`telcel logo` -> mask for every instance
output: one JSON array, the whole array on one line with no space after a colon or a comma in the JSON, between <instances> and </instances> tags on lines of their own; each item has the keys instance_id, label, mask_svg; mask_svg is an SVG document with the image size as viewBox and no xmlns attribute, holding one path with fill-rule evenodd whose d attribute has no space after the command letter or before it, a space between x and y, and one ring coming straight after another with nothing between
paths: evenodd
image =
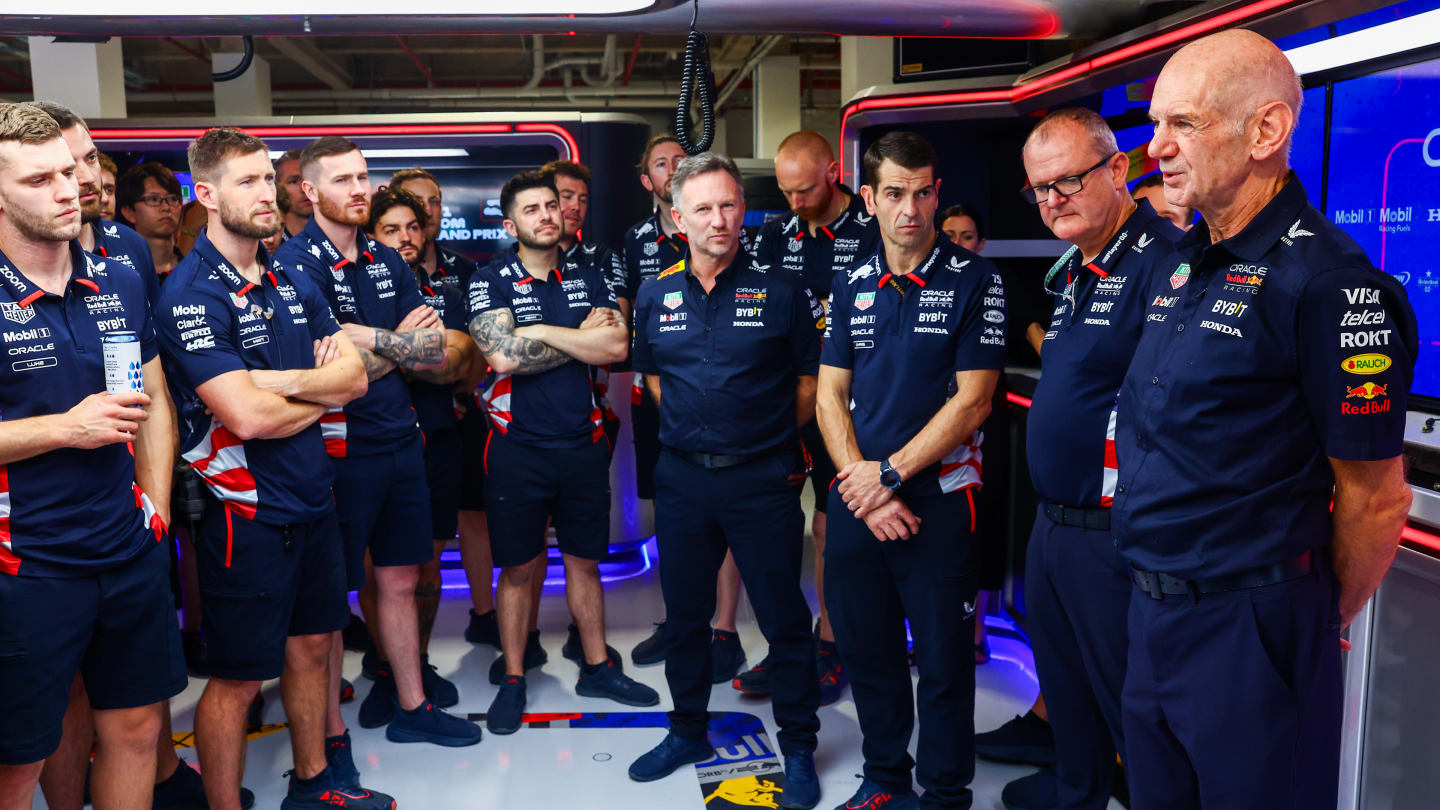
<instances>
[{"instance_id":1,"label":"telcel logo","mask_svg":"<svg viewBox=\"0 0 1440 810\"><path fill-rule=\"evenodd\" d=\"M1391 359L1384 354L1372 353L1353 355L1342 362L1341 369L1351 374L1364 375L1378 374L1388 369L1391 365Z\"/></svg>"}]
</instances>

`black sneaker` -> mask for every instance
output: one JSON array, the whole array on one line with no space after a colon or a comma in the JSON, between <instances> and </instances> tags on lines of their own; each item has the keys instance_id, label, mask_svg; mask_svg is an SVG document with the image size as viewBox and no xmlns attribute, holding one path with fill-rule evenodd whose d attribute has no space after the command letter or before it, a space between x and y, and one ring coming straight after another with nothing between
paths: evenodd
<instances>
[{"instance_id":1,"label":"black sneaker","mask_svg":"<svg viewBox=\"0 0 1440 810\"><path fill-rule=\"evenodd\" d=\"M815 769L813 752L808 750L798 750L785 756L784 761L785 781L779 807L796 810L809 810L818 804L820 796L820 787Z\"/></svg>"},{"instance_id":2,"label":"black sneaker","mask_svg":"<svg viewBox=\"0 0 1440 810\"><path fill-rule=\"evenodd\" d=\"M208 802L200 774L189 766L185 761L181 760L173 774L166 781L155 784L153 793L152 806L153 810L190 810L208 807ZM254 793L242 787L240 799L242 810L248 810L254 805L255 799Z\"/></svg>"},{"instance_id":3,"label":"black sneaker","mask_svg":"<svg viewBox=\"0 0 1440 810\"><path fill-rule=\"evenodd\" d=\"M902 793L893 793L867 778L862 778L861 786L853 796L843 804L836 807L835 810L919 810L919 796L909 789Z\"/></svg>"},{"instance_id":4,"label":"black sneaker","mask_svg":"<svg viewBox=\"0 0 1440 810\"><path fill-rule=\"evenodd\" d=\"M744 665L745 657L743 649L736 634L725 631L715 630L712 637L711 652L713 670L712 675L712 684L718 684L733 681Z\"/></svg>"},{"instance_id":5,"label":"black sneaker","mask_svg":"<svg viewBox=\"0 0 1440 810\"><path fill-rule=\"evenodd\" d=\"M976 754L981 758L993 762L1028 764L1040 766L1054 765L1056 761L1054 737L1049 723L1031 711L1022 716L1017 716L993 731L975 735Z\"/></svg>"},{"instance_id":6,"label":"black sneaker","mask_svg":"<svg viewBox=\"0 0 1440 810\"><path fill-rule=\"evenodd\" d=\"M830 705L840 700L849 680L834 643L821 641L818 648L817 665L820 693L820 705Z\"/></svg>"},{"instance_id":7,"label":"black sneaker","mask_svg":"<svg viewBox=\"0 0 1440 810\"><path fill-rule=\"evenodd\" d=\"M391 722L394 715L395 700L398 693L396 684L392 674L388 668L382 668L377 673L370 691L362 702L358 714L358 721L361 727L367 729L379 728Z\"/></svg>"},{"instance_id":8,"label":"black sneaker","mask_svg":"<svg viewBox=\"0 0 1440 810\"><path fill-rule=\"evenodd\" d=\"M656 690L637 682L623 674L614 657L598 667L595 672L587 674L583 666L576 687L576 694L587 697L606 698L628 706L647 707L658 705L660 700Z\"/></svg>"},{"instance_id":9,"label":"black sneaker","mask_svg":"<svg viewBox=\"0 0 1440 810\"><path fill-rule=\"evenodd\" d=\"M476 614L472 607L469 611L469 622L464 635L466 641L472 644L487 644L498 650L501 646L498 624L496 613L493 609L483 614Z\"/></svg>"},{"instance_id":10,"label":"black sneaker","mask_svg":"<svg viewBox=\"0 0 1440 810\"><path fill-rule=\"evenodd\" d=\"M203 634L199 631L186 631L181 633L183 654L189 676L201 678L208 677L208 649Z\"/></svg>"},{"instance_id":11,"label":"black sneaker","mask_svg":"<svg viewBox=\"0 0 1440 810\"><path fill-rule=\"evenodd\" d=\"M340 684L340 690L339 703L344 704L351 702L355 699L355 691L354 684L350 681L342 677Z\"/></svg>"},{"instance_id":12,"label":"black sneaker","mask_svg":"<svg viewBox=\"0 0 1440 810\"><path fill-rule=\"evenodd\" d=\"M666 777L682 766L707 761L716 755L714 749L706 736L695 739L682 738L671 732L663 739L661 743L634 761L627 771L631 779L638 782L650 782Z\"/></svg>"},{"instance_id":13,"label":"black sneaker","mask_svg":"<svg viewBox=\"0 0 1440 810\"><path fill-rule=\"evenodd\" d=\"M577 625L571 623L568 628L566 641L562 647L562 656L578 665L582 665L586 662L583 647ZM617 650L607 643L606 647L608 660L614 662L623 672L623 662Z\"/></svg>"},{"instance_id":14,"label":"black sneaker","mask_svg":"<svg viewBox=\"0 0 1440 810\"><path fill-rule=\"evenodd\" d=\"M768 697L771 693L769 682L769 675L770 657L768 653L761 662L749 670L738 675L732 682L732 687L736 690L748 695Z\"/></svg>"},{"instance_id":15,"label":"black sneaker","mask_svg":"<svg viewBox=\"0 0 1440 810\"><path fill-rule=\"evenodd\" d=\"M529 632L527 642L522 663L524 672L543 666L548 661L548 654L541 645L539 630ZM506 670L505 657L503 653L492 663L489 672L489 681L494 685L499 685L505 676Z\"/></svg>"},{"instance_id":16,"label":"black sneaker","mask_svg":"<svg viewBox=\"0 0 1440 810\"><path fill-rule=\"evenodd\" d=\"M1048 767L1040 771L1014 780L1004 786L1001 796L1002 802L1008 810L1053 810L1058 804L1058 781L1054 769Z\"/></svg>"},{"instance_id":17,"label":"black sneaker","mask_svg":"<svg viewBox=\"0 0 1440 810\"><path fill-rule=\"evenodd\" d=\"M425 697L441 708L448 708L457 705L459 701L458 689L455 684L439 675L437 667L429 663L428 653L421 656L421 674L422 686Z\"/></svg>"},{"instance_id":18,"label":"black sneaker","mask_svg":"<svg viewBox=\"0 0 1440 810\"><path fill-rule=\"evenodd\" d=\"M436 707L433 702L426 701L414 710L404 710L396 706L392 722L387 726L386 735L387 740L397 743L426 742L447 747L463 747L476 744L482 739L482 731L478 725L466 719L448 714Z\"/></svg>"},{"instance_id":19,"label":"black sneaker","mask_svg":"<svg viewBox=\"0 0 1440 810\"><path fill-rule=\"evenodd\" d=\"M666 655L665 640L665 622L655 623L655 629L650 636L641 642L632 650L631 657L634 664L643 666L659 663L664 660Z\"/></svg>"},{"instance_id":20,"label":"black sneaker","mask_svg":"<svg viewBox=\"0 0 1440 810\"><path fill-rule=\"evenodd\" d=\"M287 794L280 806L281 810L333 810L338 807L347 810L394 810L395 802L392 797L353 786L340 784L332 768L327 768L313 779L302 780L292 771L287 772L289 782Z\"/></svg>"},{"instance_id":21,"label":"black sneaker","mask_svg":"<svg viewBox=\"0 0 1440 810\"><path fill-rule=\"evenodd\" d=\"M338 785L347 788L360 789L359 774L354 762L350 735L348 729L342 735L330 737L325 740L327 768L331 771Z\"/></svg>"},{"instance_id":22,"label":"black sneaker","mask_svg":"<svg viewBox=\"0 0 1440 810\"><path fill-rule=\"evenodd\" d=\"M377 647L374 644L367 648L362 656L362 669L361 676L367 679L374 680L377 672L381 667L388 666L388 663L381 660Z\"/></svg>"},{"instance_id":23,"label":"black sneaker","mask_svg":"<svg viewBox=\"0 0 1440 810\"><path fill-rule=\"evenodd\" d=\"M368 627L360 617L351 614L349 624L342 631L342 642L345 650L364 652L373 645Z\"/></svg>"},{"instance_id":24,"label":"black sneaker","mask_svg":"<svg viewBox=\"0 0 1440 810\"><path fill-rule=\"evenodd\" d=\"M513 676L506 676L487 713L486 718L487 727L491 733L503 735L511 734L518 730L523 723L523 715L526 702L526 683L523 677Z\"/></svg>"},{"instance_id":25,"label":"black sneaker","mask_svg":"<svg viewBox=\"0 0 1440 810\"><path fill-rule=\"evenodd\" d=\"M253 733L260 730L263 723L263 713L265 701L262 693L257 692L250 705L247 710L247 733Z\"/></svg>"}]
</instances>

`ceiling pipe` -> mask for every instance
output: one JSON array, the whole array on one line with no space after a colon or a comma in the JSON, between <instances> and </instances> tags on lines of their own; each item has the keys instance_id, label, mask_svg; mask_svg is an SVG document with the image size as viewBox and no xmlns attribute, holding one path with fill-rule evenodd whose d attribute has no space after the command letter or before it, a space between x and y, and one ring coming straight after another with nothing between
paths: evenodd
<instances>
[{"instance_id":1,"label":"ceiling pipe","mask_svg":"<svg viewBox=\"0 0 1440 810\"><path fill-rule=\"evenodd\" d=\"M464 100L519 99L554 100L613 98L622 103L641 100L648 97L673 97L678 91L678 83L673 85L666 82L648 82L621 89L596 87L538 87L531 90L515 87L361 88L342 90L321 89L313 90L273 90L272 101L372 101L385 100L406 101L448 99ZM213 93L205 91L138 91L127 93L127 99L139 102L169 101L184 102L213 100ZM673 98L665 102L673 108Z\"/></svg>"},{"instance_id":2,"label":"ceiling pipe","mask_svg":"<svg viewBox=\"0 0 1440 810\"><path fill-rule=\"evenodd\" d=\"M757 44L740 68L732 74L714 104L714 108L717 112L722 109L726 101L740 86L757 66L762 59L782 41L783 37L776 35L766 37Z\"/></svg>"},{"instance_id":3,"label":"ceiling pipe","mask_svg":"<svg viewBox=\"0 0 1440 810\"><path fill-rule=\"evenodd\" d=\"M532 54L533 68L532 77L520 88L527 91L538 88L545 72L544 51L544 35L532 35Z\"/></svg>"},{"instance_id":4,"label":"ceiling pipe","mask_svg":"<svg viewBox=\"0 0 1440 810\"><path fill-rule=\"evenodd\" d=\"M432 73L421 60L414 50L409 45L405 36L397 35L396 38L405 53L422 75L426 82L426 86L432 88L436 86L436 82Z\"/></svg>"},{"instance_id":5,"label":"ceiling pipe","mask_svg":"<svg viewBox=\"0 0 1440 810\"><path fill-rule=\"evenodd\" d=\"M623 86L628 86L640 51L644 34L637 34L629 59L624 72L622 83Z\"/></svg>"}]
</instances>

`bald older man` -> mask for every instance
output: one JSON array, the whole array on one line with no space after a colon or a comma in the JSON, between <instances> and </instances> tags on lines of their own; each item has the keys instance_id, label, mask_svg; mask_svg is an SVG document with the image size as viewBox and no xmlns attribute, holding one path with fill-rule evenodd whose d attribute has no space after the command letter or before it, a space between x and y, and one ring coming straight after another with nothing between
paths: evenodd
<instances>
[{"instance_id":1,"label":"bald older man","mask_svg":"<svg viewBox=\"0 0 1440 810\"><path fill-rule=\"evenodd\" d=\"M1254 32L1229 31L1194 42L1173 55L1155 85L1150 113L1157 126L1149 154L1159 161L1169 202L1196 209L1204 217L1180 242L1150 295L1143 333L1118 398L1116 444L1120 475L1112 511L1119 552L1130 562L1134 584L1128 615L1129 644L1122 716L1134 810L1197 808L1334 808L1337 801L1342 711L1340 632L1366 603L1391 564L1411 499L1400 461L1406 399L1417 349L1414 317L1401 285L1373 267L1360 248L1312 206L1286 158L1302 100L1299 83L1282 51Z\"/></svg>"},{"instance_id":2,"label":"bald older man","mask_svg":"<svg viewBox=\"0 0 1440 810\"><path fill-rule=\"evenodd\" d=\"M755 241L755 257L759 267L795 274L822 303L828 301L834 275L869 254L878 246L879 230L874 217L867 212L863 199L840 182L840 167L826 138L817 132L802 130L788 135L777 148L775 166L777 183L793 214L768 221L761 229ZM849 682L839 658L825 600L823 555L825 547L828 493L837 473L820 434L817 420L811 419L801 429L801 438L812 459L810 475L814 506L811 526L815 549L815 583L819 607L817 664L822 706L835 703ZM748 694L769 695L769 657L734 680L733 687Z\"/></svg>"}]
</instances>

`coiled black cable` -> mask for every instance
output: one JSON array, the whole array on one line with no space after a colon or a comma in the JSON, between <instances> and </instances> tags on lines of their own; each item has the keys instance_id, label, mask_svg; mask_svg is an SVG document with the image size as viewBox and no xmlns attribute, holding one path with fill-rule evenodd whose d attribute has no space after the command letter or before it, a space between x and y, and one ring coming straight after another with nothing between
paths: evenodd
<instances>
[{"instance_id":1,"label":"coiled black cable","mask_svg":"<svg viewBox=\"0 0 1440 810\"><path fill-rule=\"evenodd\" d=\"M221 82L228 81L238 78L248 70L252 63L254 55L254 43L251 35L244 35L243 40L244 50L241 60L235 67L219 73L212 73L213 82Z\"/></svg>"},{"instance_id":2,"label":"coiled black cable","mask_svg":"<svg viewBox=\"0 0 1440 810\"><path fill-rule=\"evenodd\" d=\"M683 62L680 95L675 113L673 132L682 147L688 155L695 155L708 150L713 142L715 131L714 100L715 95L714 78L709 55L707 35L694 29L698 14L698 0L694 0L694 10ZM690 130L690 118L692 95L698 100L701 120L701 136L698 143L692 142Z\"/></svg>"}]
</instances>

